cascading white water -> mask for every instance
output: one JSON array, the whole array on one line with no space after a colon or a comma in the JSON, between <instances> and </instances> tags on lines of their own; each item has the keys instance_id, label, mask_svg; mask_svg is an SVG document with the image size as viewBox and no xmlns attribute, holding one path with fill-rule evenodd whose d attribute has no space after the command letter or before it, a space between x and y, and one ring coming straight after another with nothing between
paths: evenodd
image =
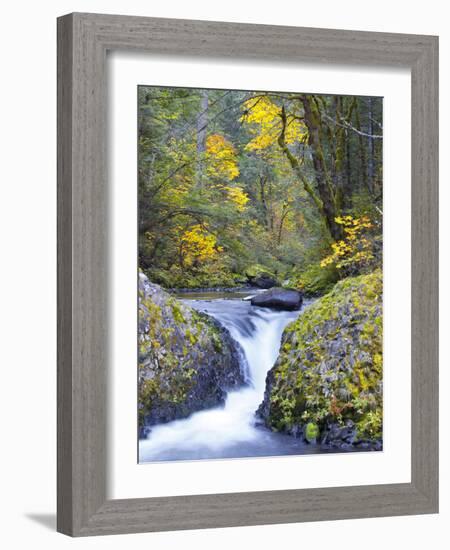
<instances>
[{"instance_id":1,"label":"cascading white water","mask_svg":"<svg viewBox=\"0 0 450 550\"><path fill-rule=\"evenodd\" d=\"M164 460L180 460L204 458L218 458L244 456L258 456L278 454L291 454L298 452L299 442L273 433L255 425L255 412L263 398L267 372L273 366L278 354L282 333L285 327L298 316L300 312L279 312L251 306L248 301L216 299L205 301L200 300L190 301L190 305L213 316L227 328L232 336L242 346L247 364L249 384L238 390L229 392L224 406L198 412L185 419L153 427L147 439L140 441L139 448L140 462Z\"/></svg>"}]
</instances>

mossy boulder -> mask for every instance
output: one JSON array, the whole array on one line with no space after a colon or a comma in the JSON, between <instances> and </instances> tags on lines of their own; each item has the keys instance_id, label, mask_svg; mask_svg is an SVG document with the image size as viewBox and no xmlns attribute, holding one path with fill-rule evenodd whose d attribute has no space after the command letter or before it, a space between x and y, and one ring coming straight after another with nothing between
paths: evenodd
<instances>
[{"instance_id":1,"label":"mossy boulder","mask_svg":"<svg viewBox=\"0 0 450 550\"><path fill-rule=\"evenodd\" d=\"M356 447L380 449L382 438L382 274L379 269L370 274L345 279L336 284L332 291L309 306L300 317L286 328L283 334L279 357L267 377L264 399L258 410L258 414L267 426L273 430L292 434L311 442L316 439L328 447Z\"/></svg>"},{"instance_id":2,"label":"mossy boulder","mask_svg":"<svg viewBox=\"0 0 450 550\"><path fill-rule=\"evenodd\" d=\"M323 267L318 263L311 263L307 268L299 273L295 273L290 278L287 284L300 290L306 296L321 296L331 291L334 286L339 279L339 274L334 265L330 265Z\"/></svg>"},{"instance_id":3,"label":"mossy boulder","mask_svg":"<svg viewBox=\"0 0 450 550\"><path fill-rule=\"evenodd\" d=\"M319 428L316 423L311 422L309 422L305 425L303 435L304 433L304 439L309 443L316 443L317 437L319 436L320 432Z\"/></svg>"},{"instance_id":4,"label":"mossy boulder","mask_svg":"<svg viewBox=\"0 0 450 550\"><path fill-rule=\"evenodd\" d=\"M142 435L152 425L186 417L196 411L224 403L227 391L244 384L244 377L241 369L242 361L242 352L227 330L211 317L196 311L167 293L159 286L150 282L142 272L139 275L139 417Z\"/></svg>"},{"instance_id":5,"label":"mossy boulder","mask_svg":"<svg viewBox=\"0 0 450 550\"><path fill-rule=\"evenodd\" d=\"M247 283L252 286L263 289L270 289L278 284L276 276L274 274L258 264L250 266L245 270L245 275L247 279Z\"/></svg>"}]
</instances>

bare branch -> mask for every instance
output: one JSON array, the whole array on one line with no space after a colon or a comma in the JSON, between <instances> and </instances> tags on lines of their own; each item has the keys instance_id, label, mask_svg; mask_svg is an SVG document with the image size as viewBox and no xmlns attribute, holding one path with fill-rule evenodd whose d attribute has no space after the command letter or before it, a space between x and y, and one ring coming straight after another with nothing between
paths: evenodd
<instances>
[{"instance_id":1,"label":"bare branch","mask_svg":"<svg viewBox=\"0 0 450 550\"><path fill-rule=\"evenodd\" d=\"M373 139L382 139L384 135L370 134L366 133L359 130L349 123L341 118L340 117L340 122L338 122L325 113L322 113L322 116L332 123L336 125L350 130L361 136Z\"/></svg>"}]
</instances>

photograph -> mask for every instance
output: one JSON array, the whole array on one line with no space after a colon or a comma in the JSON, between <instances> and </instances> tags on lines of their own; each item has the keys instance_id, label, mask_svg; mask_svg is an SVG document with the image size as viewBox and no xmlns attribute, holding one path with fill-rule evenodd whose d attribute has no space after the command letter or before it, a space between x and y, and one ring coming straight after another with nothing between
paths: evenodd
<instances>
[{"instance_id":1,"label":"photograph","mask_svg":"<svg viewBox=\"0 0 450 550\"><path fill-rule=\"evenodd\" d=\"M138 196L137 335L138 463L383 451L383 98L371 96L326 95L308 92L205 89L141 85L137 87Z\"/></svg>"},{"instance_id":2,"label":"photograph","mask_svg":"<svg viewBox=\"0 0 450 550\"><path fill-rule=\"evenodd\" d=\"M357 0L316 4L257 2L51 0L47 2L11 2L3 4L1 105L4 142L2 163L2 341L2 538L5 550L143 550L274 550L287 544L320 550L383 549L398 540L409 550L440 549L449 537L450 499L449 368L438 368L450 327L450 247L446 244L450 229L450 167L439 155L450 149L450 30L447 5L442 1L398 3L382 0L363 9Z\"/></svg>"}]
</instances>

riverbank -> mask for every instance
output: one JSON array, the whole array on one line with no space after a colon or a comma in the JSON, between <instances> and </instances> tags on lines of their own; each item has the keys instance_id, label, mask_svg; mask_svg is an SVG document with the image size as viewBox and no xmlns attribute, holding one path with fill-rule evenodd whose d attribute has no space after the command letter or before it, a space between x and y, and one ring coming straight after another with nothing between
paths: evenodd
<instances>
[{"instance_id":1,"label":"riverbank","mask_svg":"<svg viewBox=\"0 0 450 550\"><path fill-rule=\"evenodd\" d=\"M268 374L264 400L257 412L266 426L277 431L303 437L309 441L319 441L325 445L337 448L361 448L372 450L382 450L383 398L383 338L382 305L383 287L381 270L376 270L372 273L345 279L336 284L331 292L317 301L297 320L286 329L283 335L280 353L274 366Z\"/></svg>"},{"instance_id":2,"label":"riverbank","mask_svg":"<svg viewBox=\"0 0 450 550\"><path fill-rule=\"evenodd\" d=\"M240 356L242 352L225 327L214 319L195 310L169 294L160 287L150 282L144 274L140 273L139 280L139 422L141 435L148 434L152 426L187 417L194 412L224 403L229 390L244 385L244 380Z\"/></svg>"},{"instance_id":3,"label":"riverbank","mask_svg":"<svg viewBox=\"0 0 450 550\"><path fill-rule=\"evenodd\" d=\"M172 294L177 295L204 294L226 294L226 295L235 293L256 292L261 292L262 290L255 287L249 286L238 286L234 287L209 287L187 288L170 288L166 291Z\"/></svg>"}]
</instances>

